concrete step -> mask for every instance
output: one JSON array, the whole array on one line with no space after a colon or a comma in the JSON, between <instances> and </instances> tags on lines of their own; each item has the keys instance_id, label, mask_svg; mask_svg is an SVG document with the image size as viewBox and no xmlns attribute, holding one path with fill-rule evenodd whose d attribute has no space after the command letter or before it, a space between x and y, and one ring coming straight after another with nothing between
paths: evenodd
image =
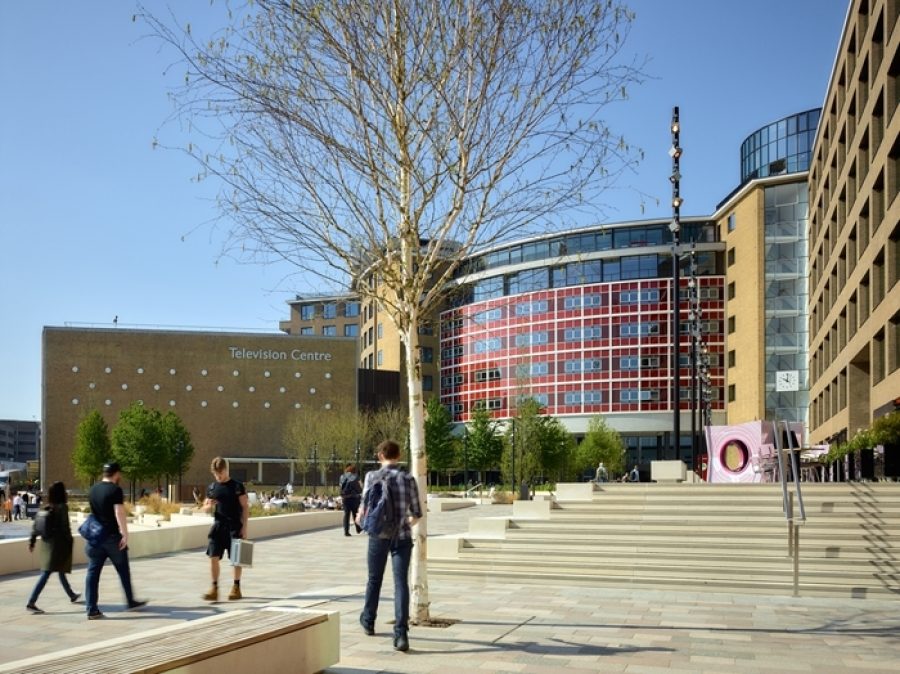
<instances>
[{"instance_id":1,"label":"concrete step","mask_svg":"<svg viewBox=\"0 0 900 674\"><path fill-rule=\"evenodd\" d=\"M732 579L724 580L712 580L700 578L666 577L645 578L635 577L611 577L599 578L585 574L555 572L551 573L539 572L531 569L510 571L498 573L491 570L464 568L437 562L429 565L429 573L436 577L451 578L479 578L492 582L610 588L615 589L640 588L666 591L725 592L747 594L791 596L793 589L792 578L786 577L784 581L768 581ZM799 587L799 596L811 596L853 598L874 598L895 597L900 591L889 586L851 586L840 584L800 582Z\"/></svg>"},{"instance_id":2,"label":"concrete step","mask_svg":"<svg viewBox=\"0 0 900 674\"><path fill-rule=\"evenodd\" d=\"M550 559L546 557L516 558L499 555L479 555L466 553L459 561L471 569L489 569L496 572L531 570L541 573L572 573L586 576L607 577L673 578L677 577L692 578L700 574L704 579L725 581L737 577L744 580L777 581L792 573L792 564L789 558L758 560L730 560L730 564L700 563L698 559L682 560L661 559L579 560L575 564L572 559ZM881 567L859 564L850 569L837 567L825 567L815 564L801 564L801 572L805 582L826 584L831 583L859 586L882 586L893 587L900 593L900 568L896 565L885 565Z\"/></svg>"},{"instance_id":3,"label":"concrete step","mask_svg":"<svg viewBox=\"0 0 900 674\"><path fill-rule=\"evenodd\" d=\"M590 556L607 554L622 555L643 555L650 556L674 554L673 547L669 542L655 543L640 537L629 540L616 539L584 542L562 542L555 538L531 539L512 538L497 540L464 539L464 550L507 550L512 554L524 555L532 553L544 556L555 550L559 555ZM884 560L900 562L900 543L881 547L866 543L852 542L846 545L835 545L830 540L817 546L801 539L801 560L831 559L851 561ZM680 546L674 550L682 550L679 554L694 557L699 556L712 557L745 558L753 556L776 557L787 555L787 539L767 543L756 541L710 541L705 544L695 541L688 547Z\"/></svg>"}]
</instances>

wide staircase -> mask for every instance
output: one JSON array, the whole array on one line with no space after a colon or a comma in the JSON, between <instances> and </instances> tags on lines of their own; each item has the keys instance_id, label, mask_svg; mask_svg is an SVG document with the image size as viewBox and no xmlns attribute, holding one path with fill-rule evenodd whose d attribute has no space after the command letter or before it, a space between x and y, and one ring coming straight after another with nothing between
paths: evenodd
<instances>
[{"instance_id":1,"label":"wide staircase","mask_svg":"<svg viewBox=\"0 0 900 674\"><path fill-rule=\"evenodd\" d=\"M495 582L524 582L602 587L792 595L793 567L780 485L604 484L602 488L578 485L583 495L571 500L516 502L512 518L474 518L467 534L429 539L429 574L439 577L482 577ZM900 483L802 484L807 520L799 529L799 595L867 598L900 596Z\"/></svg>"}]
</instances>

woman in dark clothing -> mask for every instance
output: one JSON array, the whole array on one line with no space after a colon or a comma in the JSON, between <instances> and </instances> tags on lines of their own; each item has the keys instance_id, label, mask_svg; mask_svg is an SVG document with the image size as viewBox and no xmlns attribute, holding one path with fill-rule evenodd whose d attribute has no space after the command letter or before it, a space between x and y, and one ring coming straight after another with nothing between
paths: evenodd
<instances>
[{"instance_id":1,"label":"woman in dark clothing","mask_svg":"<svg viewBox=\"0 0 900 674\"><path fill-rule=\"evenodd\" d=\"M39 551L41 573L26 606L27 610L35 614L42 614L45 612L36 606L36 601L44 588L51 573L58 573L60 581L71 602L76 602L81 595L72 590L65 575L72 571L72 559L73 539L70 528L65 485L61 482L54 482L48 490L48 504L45 510L46 514L41 513L36 517L29 544L29 551L33 551L39 534L42 540ZM38 533L38 518L44 518L42 526L43 532Z\"/></svg>"}]
</instances>

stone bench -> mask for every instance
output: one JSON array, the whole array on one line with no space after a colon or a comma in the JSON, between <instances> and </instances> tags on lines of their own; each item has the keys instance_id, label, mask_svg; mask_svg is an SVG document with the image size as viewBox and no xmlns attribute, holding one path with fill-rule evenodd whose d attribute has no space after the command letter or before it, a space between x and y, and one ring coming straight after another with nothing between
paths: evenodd
<instances>
[{"instance_id":1,"label":"stone bench","mask_svg":"<svg viewBox=\"0 0 900 674\"><path fill-rule=\"evenodd\" d=\"M0 667L0 673L37 674L156 674L164 672L178 672L194 674L220 674L224 672L260 672L265 671L313 674L338 663L340 659L340 613L316 612L289 606L272 606L254 610L239 610L97 643L10 663Z\"/></svg>"}]
</instances>

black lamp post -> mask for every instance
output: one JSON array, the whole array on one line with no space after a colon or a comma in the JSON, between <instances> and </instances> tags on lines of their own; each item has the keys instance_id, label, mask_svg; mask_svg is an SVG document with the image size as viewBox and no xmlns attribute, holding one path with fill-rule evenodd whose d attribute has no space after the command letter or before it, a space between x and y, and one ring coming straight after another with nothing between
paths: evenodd
<instances>
[{"instance_id":1,"label":"black lamp post","mask_svg":"<svg viewBox=\"0 0 900 674\"><path fill-rule=\"evenodd\" d=\"M311 451L310 459L311 459L313 471L313 483L314 492L317 491L319 479L317 469L317 445L314 445Z\"/></svg>"},{"instance_id":2,"label":"black lamp post","mask_svg":"<svg viewBox=\"0 0 900 674\"><path fill-rule=\"evenodd\" d=\"M335 483L337 483L337 467L338 461L336 453L336 449L333 445L332 452L330 457L330 461L333 479L335 480Z\"/></svg>"},{"instance_id":3,"label":"black lamp post","mask_svg":"<svg viewBox=\"0 0 900 674\"><path fill-rule=\"evenodd\" d=\"M360 443L358 439L356 440L355 459L355 464L359 475L362 475L363 469L360 463Z\"/></svg>"},{"instance_id":4,"label":"black lamp post","mask_svg":"<svg viewBox=\"0 0 900 674\"><path fill-rule=\"evenodd\" d=\"M680 208L683 202L680 192L680 159L682 152L680 145L680 132L679 109L676 105L673 109L671 125L672 145L668 153L672 159L672 172L670 179L672 186L672 198L673 216L669 227L673 237L672 250L673 281L672 288L672 305L673 309L672 324L672 375L673 439L676 459L680 459L680 309Z\"/></svg>"},{"instance_id":5,"label":"black lamp post","mask_svg":"<svg viewBox=\"0 0 900 674\"><path fill-rule=\"evenodd\" d=\"M463 445L464 455L464 484L466 489L468 489L468 430L466 425L464 428L464 441Z\"/></svg>"}]
</instances>

